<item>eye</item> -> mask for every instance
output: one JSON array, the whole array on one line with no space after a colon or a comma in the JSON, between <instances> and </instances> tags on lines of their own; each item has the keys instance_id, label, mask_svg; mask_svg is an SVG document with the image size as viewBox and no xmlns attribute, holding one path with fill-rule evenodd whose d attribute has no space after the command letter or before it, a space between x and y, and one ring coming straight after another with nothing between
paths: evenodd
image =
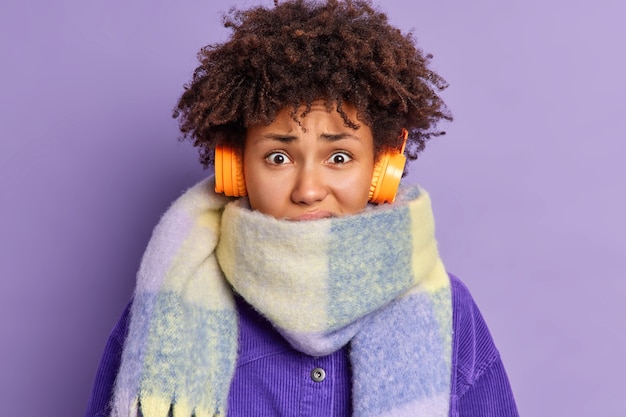
<instances>
[{"instance_id":1,"label":"eye","mask_svg":"<svg viewBox=\"0 0 626 417\"><path fill-rule=\"evenodd\" d=\"M351 161L353 159L352 158L348 153L344 152L337 152L332 154L328 160L329 163L334 164L344 164Z\"/></svg>"},{"instance_id":2,"label":"eye","mask_svg":"<svg viewBox=\"0 0 626 417\"><path fill-rule=\"evenodd\" d=\"M291 162L291 160L284 153L280 152L272 152L266 156L265 159L267 162L273 165L282 165Z\"/></svg>"}]
</instances>

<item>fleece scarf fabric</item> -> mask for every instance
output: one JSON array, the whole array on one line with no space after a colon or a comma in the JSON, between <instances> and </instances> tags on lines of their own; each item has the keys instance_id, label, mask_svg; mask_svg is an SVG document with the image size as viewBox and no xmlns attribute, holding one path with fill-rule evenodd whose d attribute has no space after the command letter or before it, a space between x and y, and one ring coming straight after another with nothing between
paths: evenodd
<instances>
[{"instance_id":1,"label":"fleece scarf fabric","mask_svg":"<svg viewBox=\"0 0 626 417\"><path fill-rule=\"evenodd\" d=\"M233 293L238 292L279 330L295 349L315 357L329 354L349 343L352 375L353 416L447 416L450 401L452 317L449 279L438 254L434 233L434 221L427 193L418 187L401 188L394 204L369 207L357 215L303 222L282 221L248 209L246 199L234 200L215 194L212 177L192 187L169 208L155 229L139 268L129 330L113 396L112 416L177 417L227 416L228 393L237 360L238 322Z\"/></svg>"}]
</instances>

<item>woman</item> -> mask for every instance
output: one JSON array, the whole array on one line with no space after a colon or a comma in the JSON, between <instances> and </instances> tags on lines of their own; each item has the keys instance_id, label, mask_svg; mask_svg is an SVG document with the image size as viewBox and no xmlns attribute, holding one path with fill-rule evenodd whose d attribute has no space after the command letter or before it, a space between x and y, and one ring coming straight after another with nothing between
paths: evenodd
<instances>
[{"instance_id":1,"label":"woman","mask_svg":"<svg viewBox=\"0 0 626 417\"><path fill-rule=\"evenodd\" d=\"M458 279L446 273L436 247L433 218L427 193L416 187L396 189L404 167L404 154L413 161L429 138L441 135L436 122L453 119L437 93L446 87L445 81L428 67L430 56L415 48L412 38L388 24L386 16L364 1L295 1L231 12L224 22L234 33L225 43L207 46L199 54L200 64L175 109L183 134L199 148L203 165L215 165L216 175L191 188L171 206L155 230L142 261L134 297L108 342L86 415L200 416L517 416L517 411L503 365L485 324L467 290Z\"/></svg>"}]
</instances>

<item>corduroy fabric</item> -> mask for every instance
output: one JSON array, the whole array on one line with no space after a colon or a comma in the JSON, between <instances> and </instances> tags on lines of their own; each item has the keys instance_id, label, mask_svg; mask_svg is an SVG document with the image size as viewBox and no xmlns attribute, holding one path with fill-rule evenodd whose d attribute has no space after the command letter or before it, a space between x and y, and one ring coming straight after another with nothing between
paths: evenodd
<instances>
[{"instance_id":1,"label":"corduroy fabric","mask_svg":"<svg viewBox=\"0 0 626 417\"><path fill-rule=\"evenodd\" d=\"M129 316L131 304L129 304L123 312L116 326L112 332L106 344L94 382L91 395L85 413L85 417L107 417L110 413L110 405L112 401L114 383L120 366L123 347L128 332Z\"/></svg>"},{"instance_id":2,"label":"corduroy fabric","mask_svg":"<svg viewBox=\"0 0 626 417\"><path fill-rule=\"evenodd\" d=\"M261 317L242 297L236 296L240 320L240 332L239 355L236 373L231 386L229 408L231 415L240 416L311 416L326 415L345 416L350 414L349 363L346 347L328 356L315 358L306 355L293 349L265 318ZM326 370L326 379L321 383L312 382L310 372L318 366ZM277 369L294 376L291 379L277 376ZM264 391L267 395L258 395Z\"/></svg>"},{"instance_id":3,"label":"corduroy fabric","mask_svg":"<svg viewBox=\"0 0 626 417\"><path fill-rule=\"evenodd\" d=\"M237 297L237 305L240 316L241 330L239 363L231 387L229 402L229 412L235 416L350 416L349 362L347 354L347 347L324 357L311 357L293 349L268 322L240 297ZM326 378L321 382L314 382L311 378L311 371L318 367L326 370ZM278 374L292 376L288 379Z\"/></svg>"},{"instance_id":4,"label":"corduroy fabric","mask_svg":"<svg viewBox=\"0 0 626 417\"><path fill-rule=\"evenodd\" d=\"M453 366L457 382L452 384L451 406L450 417L480 416L485 417L517 417L518 413L510 385L499 353L494 344L487 326L479 310L466 287L452 276L451 282L453 286L453 318L455 337L453 343ZM474 343L463 343L470 340Z\"/></svg>"}]
</instances>

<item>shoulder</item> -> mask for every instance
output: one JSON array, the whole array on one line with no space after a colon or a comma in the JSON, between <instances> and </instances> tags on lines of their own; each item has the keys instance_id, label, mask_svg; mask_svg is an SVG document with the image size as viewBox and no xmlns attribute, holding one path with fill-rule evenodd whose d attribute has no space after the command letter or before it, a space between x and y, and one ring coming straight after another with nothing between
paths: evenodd
<instances>
[{"instance_id":1,"label":"shoulder","mask_svg":"<svg viewBox=\"0 0 626 417\"><path fill-rule=\"evenodd\" d=\"M94 382L90 398L84 416L87 417L108 415L110 411L109 405L112 398L114 385L121 362L122 352L124 343L128 330L131 301L127 305L113 330L110 335L103 353Z\"/></svg>"},{"instance_id":2,"label":"shoulder","mask_svg":"<svg viewBox=\"0 0 626 417\"><path fill-rule=\"evenodd\" d=\"M499 353L495 345L486 323L468 289L457 277L450 275L453 311L453 340L451 410L450 416L461 417L515 417L519 416L509 381Z\"/></svg>"},{"instance_id":3,"label":"shoulder","mask_svg":"<svg viewBox=\"0 0 626 417\"><path fill-rule=\"evenodd\" d=\"M456 368L458 395L462 395L462 391L476 382L489 367L499 361L499 353L495 345L486 323L467 286L456 276L449 274L451 284L453 315L453 364Z\"/></svg>"}]
</instances>

